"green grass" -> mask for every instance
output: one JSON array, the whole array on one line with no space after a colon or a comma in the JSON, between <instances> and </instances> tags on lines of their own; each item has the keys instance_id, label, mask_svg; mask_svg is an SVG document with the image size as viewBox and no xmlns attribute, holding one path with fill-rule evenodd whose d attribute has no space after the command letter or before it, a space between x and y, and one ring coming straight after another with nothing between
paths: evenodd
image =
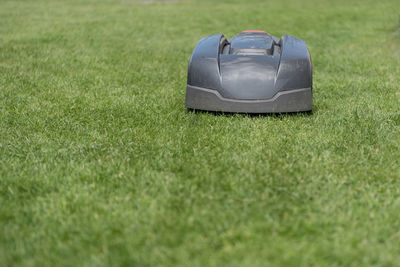
<instances>
[{"instance_id":1,"label":"green grass","mask_svg":"<svg viewBox=\"0 0 400 267\"><path fill-rule=\"evenodd\" d=\"M142 266L363 266L400 266L400 4L398 0L370 1L232 1L175 1L165 2L112 0L90 1L0 1L0 266L94 266L109 265ZM313 114L268 116L220 115L187 111L184 106L187 65L192 51L199 38L222 32L229 38L244 29L261 29L277 36L289 34L306 40L314 65Z\"/></svg>"}]
</instances>

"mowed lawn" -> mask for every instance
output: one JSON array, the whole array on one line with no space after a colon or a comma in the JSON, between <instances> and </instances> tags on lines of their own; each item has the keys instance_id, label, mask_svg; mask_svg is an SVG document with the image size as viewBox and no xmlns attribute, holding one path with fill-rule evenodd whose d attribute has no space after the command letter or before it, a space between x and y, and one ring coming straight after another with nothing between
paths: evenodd
<instances>
[{"instance_id":1,"label":"mowed lawn","mask_svg":"<svg viewBox=\"0 0 400 267\"><path fill-rule=\"evenodd\" d=\"M400 266L400 4L398 0L366 1L294 1L173 1L99 0L15 1L1 0L0 5L0 266L319 266ZM259 116L217 114L187 111L184 105L187 65L193 49L200 38L221 32L229 38L246 29L264 30L278 37L287 34L305 39L314 64L313 113Z\"/></svg>"}]
</instances>

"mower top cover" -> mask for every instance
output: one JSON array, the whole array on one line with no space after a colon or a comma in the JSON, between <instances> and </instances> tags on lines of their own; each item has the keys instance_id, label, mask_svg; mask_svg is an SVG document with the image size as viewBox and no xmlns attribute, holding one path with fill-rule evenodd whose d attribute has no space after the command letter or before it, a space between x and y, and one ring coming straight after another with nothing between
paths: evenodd
<instances>
[{"instance_id":1,"label":"mower top cover","mask_svg":"<svg viewBox=\"0 0 400 267\"><path fill-rule=\"evenodd\" d=\"M200 40L194 50L189 63L185 104L187 108L200 110L247 113L280 113L308 111L312 110L312 65L310 55L304 41L294 37L286 35L279 39L263 31L245 31L235 36L229 41L221 34L213 35Z\"/></svg>"}]
</instances>

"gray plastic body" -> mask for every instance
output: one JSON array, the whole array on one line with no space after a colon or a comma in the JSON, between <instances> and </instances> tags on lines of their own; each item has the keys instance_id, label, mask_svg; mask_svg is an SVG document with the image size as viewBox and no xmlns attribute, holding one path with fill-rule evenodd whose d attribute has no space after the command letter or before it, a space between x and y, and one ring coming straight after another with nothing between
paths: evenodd
<instances>
[{"instance_id":1,"label":"gray plastic body","mask_svg":"<svg viewBox=\"0 0 400 267\"><path fill-rule=\"evenodd\" d=\"M246 31L237 35L228 41L222 34L213 35L200 40L194 50L189 63L185 104L187 108L214 111L253 113L276 113L310 111L312 107L312 65L310 55L304 41L294 37L286 35L279 39L264 32L254 31Z\"/></svg>"}]
</instances>

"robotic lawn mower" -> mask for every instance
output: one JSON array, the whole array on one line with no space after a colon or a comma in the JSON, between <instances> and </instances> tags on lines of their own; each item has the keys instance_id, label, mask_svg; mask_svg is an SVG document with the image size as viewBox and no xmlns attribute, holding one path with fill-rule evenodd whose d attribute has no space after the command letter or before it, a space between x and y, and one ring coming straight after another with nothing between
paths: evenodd
<instances>
[{"instance_id":1,"label":"robotic lawn mower","mask_svg":"<svg viewBox=\"0 0 400 267\"><path fill-rule=\"evenodd\" d=\"M312 111L312 62L306 45L303 40L290 36L284 35L279 39L263 31L245 31L238 34L228 41L222 34L213 35L200 40L194 50L189 63L185 104L187 108L199 110L246 113L278 113Z\"/></svg>"}]
</instances>

